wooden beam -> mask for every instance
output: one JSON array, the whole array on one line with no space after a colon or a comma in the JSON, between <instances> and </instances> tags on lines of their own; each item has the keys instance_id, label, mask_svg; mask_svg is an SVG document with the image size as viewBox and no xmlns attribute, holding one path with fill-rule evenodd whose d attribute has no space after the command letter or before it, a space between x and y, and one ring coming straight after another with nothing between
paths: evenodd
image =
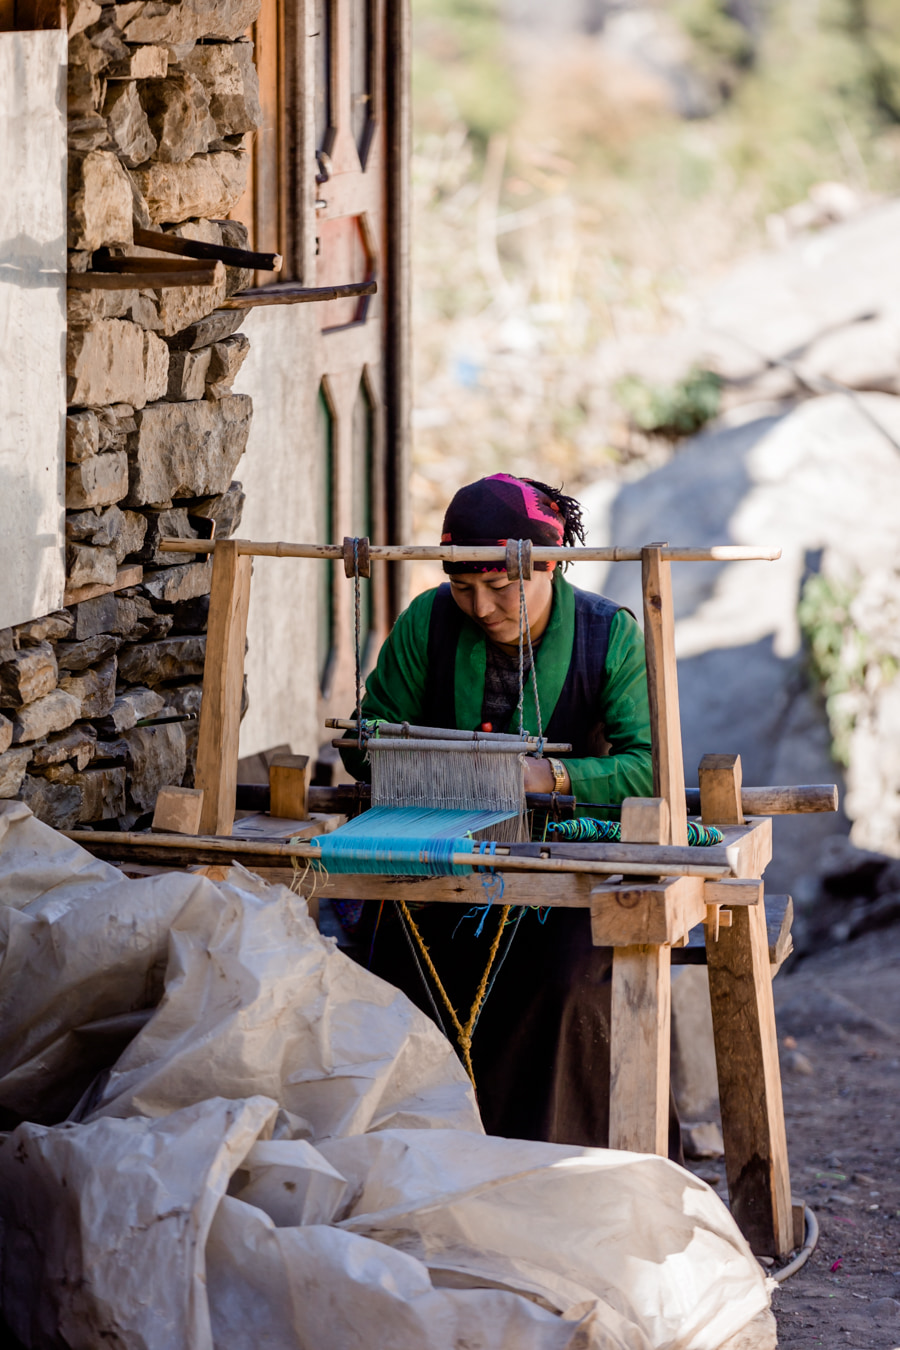
<instances>
[{"instance_id":1,"label":"wooden beam","mask_svg":"<svg viewBox=\"0 0 900 1350\"><path fill-rule=\"evenodd\" d=\"M269 767L270 805L269 809L272 816L294 820L307 820L309 813L308 795L312 770L310 756L279 753L273 757Z\"/></svg>"},{"instance_id":2,"label":"wooden beam","mask_svg":"<svg viewBox=\"0 0 900 1350\"><path fill-rule=\"evenodd\" d=\"M591 894L591 913L592 937L595 945L620 948L638 944L673 943L688 935L692 928L705 919L704 880L692 877L676 877L649 883L619 883L611 885L595 884Z\"/></svg>"},{"instance_id":3,"label":"wooden beam","mask_svg":"<svg viewBox=\"0 0 900 1350\"><path fill-rule=\"evenodd\" d=\"M252 559L239 553L235 540L220 541L213 564L199 729L195 784L204 791L201 833L208 835L230 835L234 820L240 717Z\"/></svg>"},{"instance_id":4,"label":"wooden beam","mask_svg":"<svg viewBox=\"0 0 900 1350\"><path fill-rule=\"evenodd\" d=\"M90 291L94 290L157 289L190 286L212 286L221 280L216 271L222 264L208 266L199 264L189 269L168 269L157 267L147 271L69 272L67 276L68 289Z\"/></svg>"},{"instance_id":5,"label":"wooden beam","mask_svg":"<svg viewBox=\"0 0 900 1350\"><path fill-rule=\"evenodd\" d=\"M652 745L654 792L668 801L670 816L669 837L658 842L686 845L687 841L687 818L674 634L674 619L670 563L664 555L665 544L654 544L641 549L644 631Z\"/></svg>"},{"instance_id":6,"label":"wooden beam","mask_svg":"<svg viewBox=\"0 0 900 1350\"><path fill-rule=\"evenodd\" d=\"M232 309L243 309L261 306L323 302L338 299L374 295L378 288L375 280L322 287L306 287L290 283L278 283L268 286L240 291L222 301L219 308Z\"/></svg>"},{"instance_id":7,"label":"wooden beam","mask_svg":"<svg viewBox=\"0 0 900 1350\"><path fill-rule=\"evenodd\" d=\"M720 930L718 941L706 945L727 1175L732 1213L756 1255L783 1256L791 1250L793 1242L790 1183L780 1075L763 888L760 881L758 905L734 907L732 928Z\"/></svg>"},{"instance_id":8,"label":"wooden beam","mask_svg":"<svg viewBox=\"0 0 900 1350\"><path fill-rule=\"evenodd\" d=\"M264 253L184 238L176 235L134 226L134 245L170 253L189 258L217 260L228 266L269 271L279 271L282 265L282 256L277 253Z\"/></svg>"},{"instance_id":9,"label":"wooden beam","mask_svg":"<svg viewBox=\"0 0 900 1350\"><path fill-rule=\"evenodd\" d=\"M752 787L743 786L741 792L741 803L743 814L747 816L833 812L838 810L838 790L836 784L813 784ZM698 815L702 809L699 789L687 788L686 793L688 815Z\"/></svg>"},{"instance_id":10,"label":"wooden beam","mask_svg":"<svg viewBox=\"0 0 900 1350\"><path fill-rule=\"evenodd\" d=\"M701 760L699 771L702 822L707 825L732 824L744 824L744 817L742 807L742 772L740 754L705 754Z\"/></svg>"},{"instance_id":11,"label":"wooden beam","mask_svg":"<svg viewBox=\"0 0 900 1350\"><path fill-rule=\"evenodd\" d=\"M622 839L635 844L650 844L655 845L667 842L670 831L670 816L668 803L664 797L650 798L639 798L634 797L624 799L621 806L620 833Z\"/></svg>"}]
</instances>

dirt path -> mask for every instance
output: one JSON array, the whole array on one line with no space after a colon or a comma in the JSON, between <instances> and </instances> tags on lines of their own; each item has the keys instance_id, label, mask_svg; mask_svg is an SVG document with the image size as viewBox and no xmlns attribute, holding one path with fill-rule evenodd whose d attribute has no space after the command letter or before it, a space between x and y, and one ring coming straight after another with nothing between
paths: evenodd
<instances>
[{"instance_id":1,"label":"dirt path","mask_svg":"<svg viewBox=\"0 0 900 1350\"><path fill-rule=\"evenodd\" d=\"M775 981L793 1194L813 1208L821 1228L818 1247L804 1269L781 1285L774 1297L780 1346L800 1350L815 1347L851 1346L855 1350L898 1350L900 1337L900 928L894 927L809 958L793 972L783 973Z\"/></svg>"}]
</instances>

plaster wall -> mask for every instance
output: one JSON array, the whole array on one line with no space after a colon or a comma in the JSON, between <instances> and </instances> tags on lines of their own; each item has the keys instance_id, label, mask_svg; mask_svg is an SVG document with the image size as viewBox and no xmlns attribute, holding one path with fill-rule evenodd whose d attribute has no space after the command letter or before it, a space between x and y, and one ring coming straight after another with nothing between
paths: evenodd
<instances>
[{"instance_id":1,"label":"plaster wall","mask_svg":"<svg viewBox=\"0 0 900 1350\"><path fill-rule=\"evenodd\" d=\"M314 541L317 536L316 510L323 464L315 441L317 381L312 374L312 355L317 349L319 321L315 304L261 307L250 313L243 327L252 344L236 387L252 396L254 408L248 449L238 471L247 496L239 536L259 540ZM250 706L242 724L240 750L242 757L287 742L296 753L315 753L324 735L316 720L318 695L316 623L317 561L300 559L255 558L251 588L246 666Z\"/></svg>"},{"instance_id":2,"label":"plaster wall","mask_svg":"<svg viewBox=\"0 0 900 1350\"><path fill-rule=\"evenodd\" d=\"M58 609L62 605L65 585L64 534L64 465L66 296L66 33L61 30L0 33L0 174L5 188L0 195L0 580L0 629Z\"/></svg>"}]
</instances>

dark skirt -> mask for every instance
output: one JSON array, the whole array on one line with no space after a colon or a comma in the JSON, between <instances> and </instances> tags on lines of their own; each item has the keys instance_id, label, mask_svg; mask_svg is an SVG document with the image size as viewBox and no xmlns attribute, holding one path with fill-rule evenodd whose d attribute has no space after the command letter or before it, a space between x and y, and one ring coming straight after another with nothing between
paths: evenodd
<instances>
[{"instance_id":1,"label":"dark skirt","mask_svg":"<svg viewBox=\"0 0 900 1350\"><path fill-rule=\"evenodd\" d=\"M479 1105L486 1132L500 1136L606 1148L609 1128L609 1038L612 949L593 946L588 910L560 908L542 911L512 909L493 968L495 976L473 1035L472 1056ZM422 906L411 913L460 1022L465 1024L488 960L502 908L493 905L478 935L482 912L472 915L453 903ZM404 991L414 1003L441 1025L458 1050L451 1018L418 950L406 932L396 903L387 900L384 904L366 903L356 934L362 959L372 971ZM670 1156L681 1162L680 1130L673 1106L670 1115Z\"/></svg>"}]
</instances>

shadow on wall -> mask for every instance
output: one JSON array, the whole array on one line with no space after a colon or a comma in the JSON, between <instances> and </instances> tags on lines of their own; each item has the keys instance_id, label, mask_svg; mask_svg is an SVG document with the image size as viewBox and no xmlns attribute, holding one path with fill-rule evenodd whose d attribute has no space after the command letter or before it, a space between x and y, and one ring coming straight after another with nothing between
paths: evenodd
<instances>
[{"instance_id":1,"label":"shadow on wall","mask_svg":"<svg viewBox=\"0 0 900 1350\"><path fill-rule=\"evenodd\" d=\"M785 563L696 563L673 565L674 602L679 635L679 688L686 782L696 786L698 764L704 753L740 753L745 784L762 785L837 781L843 795L841 776L829 753L830 737L823 707L808 686L803 650L789 635L802 578L807 574L816 539L803 539L804 524L790 525L790 502L779 502L778 511L755 513L771 525L760 538L735 527L751 497L786 492L782 481L762 482L752 452L784 419L766 416L740 427L710 432L685 447L665 467L622 489L610 507L609 541L623 545L658 541L703 546L726 543L783 544ZM842 812L817 816L785 817L775 820L775 857L765 876L771 891L790 890L797 875L812 870L825 836L850 830ZM635 564L614 564L603 580L603 591L641 615L640 567Z\"/></svg>"}]
</instances>

